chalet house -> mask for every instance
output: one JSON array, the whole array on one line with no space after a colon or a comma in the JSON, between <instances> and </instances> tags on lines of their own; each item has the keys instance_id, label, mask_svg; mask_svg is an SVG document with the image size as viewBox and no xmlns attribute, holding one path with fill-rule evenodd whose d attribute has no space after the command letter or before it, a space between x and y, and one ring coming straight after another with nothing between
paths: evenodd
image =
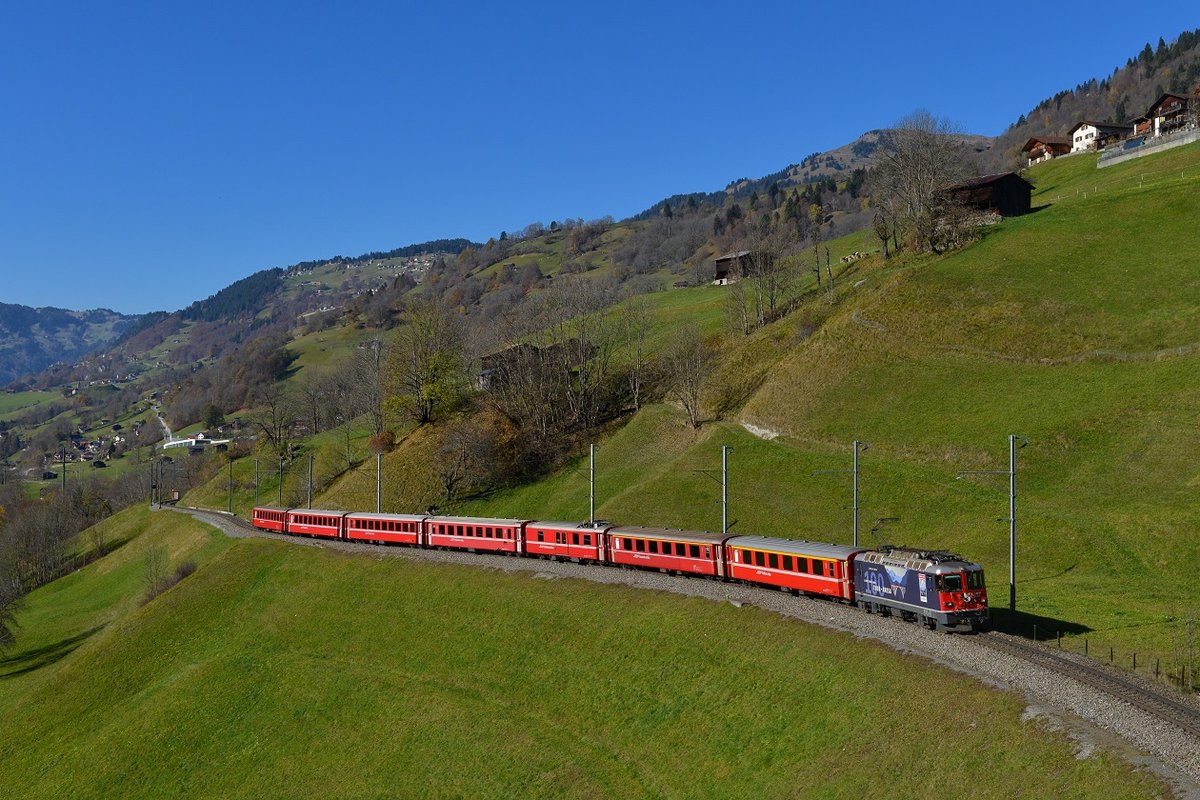
<instances>
[{"instance_id":1,"label":"chalet house","mask_svg":"<svg viewBox=\"0 0 1200 800\"><path fill-rule=\"evenodd\" d=\"M1064 137L1034 137L1029 139L1023 147L1021 152L1025 155L1029 166L1061 156L1071 152L1071 139Z\"/></svg>"},{"instance_id":2,"label":"chalet house","mask_svg":"<svg viewBox=\"0 0 1200 800\"><path fill-rule=\"evenodd\" d=\"M1009 172L978 177L947 188L941 191L944 197L965 207L982 211L995 212L1004 217L1022 215L1030 212L1033 185L1015 173Z\"/></svg>"},{"instance_id":3,"label":"chalet house","mask_svg":"<svg viewBox=\"0 0 1200 800\"><path fill-rule=\"evenodd\" d=\"M1143 115L1134 119L1132 122L1134 130L1132 135L1137 136L1150 135L1153 131L1153 120L1148 116Z\"/></svg>"},{"instance_id":4,"label":"chalet house","mask_svg":"<svg viewBox=\"0 0 1200 800\"><path fill-rule=\"evenodd\" d=\"M1112 142L1128 137L1133 131L1133 125L1110 122L1100 122L1085 120L1076 124L1068 133L1068 137L1072 142L1071 152L1082 152L1100 149Z\"/></svg>"},{"instance_id":5,"label":"chalet house","mask_svg":"<svg viewBox=\"0 0 1200 800\"><path fill-rule=\"evenodd\" d=\"M1153 135L1158 136L1178 130L1187 126L1189 121L1188 117L1189 105L1196 100L1183 95L1168 93L1162 95L1150 108L1146 116L1153 121Z\"/></svg>"}]
</instances>

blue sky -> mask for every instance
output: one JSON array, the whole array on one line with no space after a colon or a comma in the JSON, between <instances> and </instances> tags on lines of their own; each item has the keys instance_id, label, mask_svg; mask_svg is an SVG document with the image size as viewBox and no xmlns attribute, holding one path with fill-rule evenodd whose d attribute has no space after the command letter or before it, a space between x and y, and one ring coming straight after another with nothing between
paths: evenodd
<instances>
[{"instance_id":1,"label":"blue sky","mask_svg":"<svg viewBox=\"0 0 1200 800\"><path fill-rule=\"evenodd\" d=\"M0 301L72 308L109 307L129 313L181 307L259 269L339 254L350 255L444 237L486 238L536 221L634 214L673 192L716 190L737 177L763 175L887 125L920 106L953 119L966 131L994 135L1042 99L1093 77L1104 77L1144 45L1200 26L1193 4L1156 2L1124 15L1115 8L1036 22L1027 9L980 4L933 5L918 13L908 3L409 3L405 2L5 3L0 13Z\"/></svg>"}]
</instances>

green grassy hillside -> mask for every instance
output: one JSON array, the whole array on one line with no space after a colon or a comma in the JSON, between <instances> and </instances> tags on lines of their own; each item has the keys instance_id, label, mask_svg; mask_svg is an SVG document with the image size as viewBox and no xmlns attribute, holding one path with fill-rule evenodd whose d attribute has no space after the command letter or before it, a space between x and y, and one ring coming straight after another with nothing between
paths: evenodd
<instances>
[{"instance_id":1,"label":"green grassy hillside","mask_svg":"<svg viewBox=\"0 0 1200 800\"><path fill-rule=\"evenodd\" d=\"M117 634L118 623L137 610L146 590L146 565L152 554L161 562L163 571L168 573L187 559L203 565L226 546L229 541L209 527L184 516L164 513L155 514L140 505L109 518L81 537L83 549L89 549L99 540L110 551L103 559L39 589L27 597L18 618L16 646L0 655L0 716L20 720L22 705L32 693L55 678L61 668L82 654L102 647Z\"/></svg>"},{"instance_id":2,"label":"green grassy hillside","mask_svg":"<svg viewBox=\"0 0 1200 800\"><path fill-rule=\"evenodd\" d=\"M231 542L193 577L103 630L102 640L18 679L0 677L0 764L7 797L543 797L859 797L902 776L912 794L940 792L983 770L1004 780L972 780L973 797L1156 797L1162 787L1102 754L1078 760L1066 738L1021 719L1023 702L926 663L838 634L809 628L756 609L582 582L533 580L532 576L333 553L273 542ZM55 635L85 635L102 617L78 604L59 603L65 622ZM77 582L97 587L119 583L101 562ZM50 630L51 622L31 608L26 627ZM162 513L182 529L180 543L191 541L190 522ZM941 698L931 716L928 694ZM924 692L896 691L920 684Z\"/></svg>"},{"instance_id":3,"label":"green grassy hillside","mask_svg":"<svg viewBox=\"0 0 1200 800\"><path fill-rule=\"evenodd\" d=\"M1194 498L1200 475L1193 453L1200 447L1199 342L1200 274L1194 267L1200 232L1195 226L1200 148L1190 147L1097 172L1093 156L1068 159L1035 171L1037 214L1002 222L972 247L948 256L862 261L833 297L815 294L794 314L727 352L723 378L741 375L754 390L746 403L694 435L669 408L648 409L601 445L598 470L599 516L615 520L714 529L720 525L719 486L698 470L719 468L721 444L732 445L730 511L736 531L844 542L851 539L850 476L820 471L850 467L851 440L871 442L862 460L862 538L871 544L874 520L899 516L880 531L883 541L953 548L986 564L996 607L1007 602L1008 543L1006 478L955 477L966 470L1006 470L1008 433L1029 437L1019 456L1019 604L1027 634L1037 622L1044 636L1057 629L1116 646L1121 658L1137 651L1180 666L1183 635L1200 602L1189 571L1200 555L1193 532L1200 523ZM538 484L466 504L477 513L585 518L587 482L572 470ZM748 432L742 421L777 438L767 441ZM804 333L814 319L823 323L810 339Z\"/></svg>"},{"instance_id":4,"label":"green grassy hillside","mask_svg":"<svg viewBox=\"0 0 1200 800\"><path fill-rule=\"evenodd\" d=\"M1187 658L1182 642L1200 599L1188 572L1200 553L1192 532L1200 522L1194 497L1200 474L1192 455L1200 445L1200 397L1195 390L1200 358L1200 273L1195 269L1200 147L1191 146L1098 171L1092 155L1060 160L1033 169L1036 213L991 227L973 246L942 257L908 254L886 262L878 254L845 268L832 291L809 285L797 312L748 337L726 333L721 364L710 383L705 428L692 433L669 405L651 406L599 441L598 515L618 522L714 529L720 525L719 488L705 471L719 467L720 445L733 445L730 509L735 531L845 542L852 537L849 474L851 441L870 442L862 463L862 540L949 547L982 562L989 571L994 606L1006 605L1008 568L1007 487L1004 477L955 477L964 471L1005 470L1009 432L1029 437L1020 454L1019 610L1026 632L1064 630L1069 647L1114 645L1123 660L1159 658L1177 673ZM585 518L588 491L577 465L536 483L457 503L453 511L506 516ZM431 460L439 439L434 428L409 434L384 461L384 510L417 511L441 499ZM725 328L726 288L702 287L649 294L652 351L686 323L716 335ZM374 460L368 458L340 478L336 444L318 446L318 504L353 509L375 507ZM224 508L227 480L222 476L194 498ZM239 462L237 510L249 508L248 462ZM871 247L866 233L830 244L834 253ZM293 502L306 487L302 467L294 467L286 480ZM894 518L875 537L870 530L880 518Z\"/></svg>"}]
</instances>

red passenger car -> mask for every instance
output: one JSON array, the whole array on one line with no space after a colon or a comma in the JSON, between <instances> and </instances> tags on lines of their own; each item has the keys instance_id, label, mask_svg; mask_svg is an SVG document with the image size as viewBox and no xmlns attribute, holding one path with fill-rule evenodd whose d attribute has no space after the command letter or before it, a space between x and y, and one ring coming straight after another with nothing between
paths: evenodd
<instances>
[{"instance_id":1,"label":"red passenger car","mask_svg":"<svg viewBox=\"0 0 1200 800\"><path fill-rule=\"evenodd\" d=\"M424 520L426 546L469 550L479 552L520 553L521 536L527 520L460 517L429 517Z\"/></svg>"},{"instance_id":2,"label":"red passenger car","mask_svg":"<svg viewBox=\"0 0 1200 800\"><path fill-rule=\"evenodd\" d=\"M425 517L416 515L352 513L347 515L345 522L345 538L355 541L378 543L390 543L420 545Z\"/></svg>"},{"instance_id":3,"label":"red passenger car","mask_svg":"<svg viewBox=\"0 0 1200 800\"><path fill-rule=\"evenodd\" d=\"M831 596L850 601L854 599L853 567L852 558L863 549L840 545L755 536L731 537L725 544L725 558L731 578L801 592Z\"/></svg>"},{"instance_id":4,"label":"red passenger car","mask_svg":"<svg viewBox=\"0 0 1200 800\"><path fill-rule=\"evenodd\" d=\"M611 527L606 524L591 525L586 523L552 522L529 522L525 529L524 551L527 555L584 561L602 561L605 557L605 534Z\"/></svg>"},{"instance_id":5,"label":"red passenger car","mask_svg":"<svg viewBox=\"0 0 1200 800\"><path fill-rule=\"evenodd\" d=\"M287 512L287 533L295 535L303 535L327 538L342 538L343 521L347 512L341 511L306 509L292 509Z\"/></svg>"},{"instance_id":6,"label":"red passenger car","mask_svg":"<svg viewBox=\"0 0 1200 800\"><path fill-rule=\"evenodd\" d=\"M729 534L635 527L610 528L606 535L608 546L608 561L614 564L661 569L667 571L719 577L725 577L722 555L722 545Z\"/></svg>"},{"instance_id":7,"label":"red passenger car","mask_svg":"<svg viewBox=\"0 0 1200 800\"><path fill-rule=\"evenodd\" d=\"M287 509L275 507L254 507L252 517L252 523L254 527L264 530L280 532L285 532L285 527L287 516Z\"/></svg>"}]
</instances>

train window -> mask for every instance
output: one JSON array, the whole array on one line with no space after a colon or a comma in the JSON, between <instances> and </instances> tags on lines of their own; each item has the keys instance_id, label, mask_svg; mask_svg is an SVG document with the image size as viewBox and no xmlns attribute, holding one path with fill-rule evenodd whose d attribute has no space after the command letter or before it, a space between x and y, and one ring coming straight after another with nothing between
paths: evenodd
<instances>
[{"instance_id":1,"label":"train window","mask_svg":"<svg viewBox=\"0 0 1200 800\"><path fill-rule=\"evenodd\" d=\"M539 530L538 532L537 530L537 541L539 542L543 542L544 540L544 532Z\"/></svg>"},{"instance_id":2,"label":"train window","mask_svg":"<svg viewBox=\"0 0 1200 800\"><path fill-rule=\"evenodd\" d=\"M650 553L656 554L659 552L658 548L658 544L657 540L650 540L648 543L648 549Z\"/></svg>"},{"instance_id":3,"label":"train window","mask_svg":"<svg viewBox=\"0 0 1200 800\"><path fill-rule=\"evenodd\" d=\"M979 590L984 588L983 572L980 570L974 570L966 572L967 582L967 588L971 590Z\"/></svg>"},{"instance_id":4,"label":"train window","mask_svg":"<svg viewBox=\"0 0 1200 800\"><path fill-rule=\"evenodd\" d=\"M816 559L812 559L812 574L820 576L824 575L824 561Z\"/></svg>"},{"instance_id":5,"label":"train window","mask_svg":"<svg viewBox=\"0 0 1200 800\"><path fill-rule=\"evenodd\" d=\"M804 557L796 557L796 571L800 573L810 573L808 559Z\"/></svg>"},{"instance_id":6,"label":"train window","mask_svg":"<svg viewBox=\"0 0 1200 800\"><path fill-rule=\"evenodd\" d=\"M577 533L572 533L572 545L580 545L580 535Z\"/></svg>"},{"instance_id":7,"label":"train window","mask_svg":"<svg viewBox=\"0 0 1200 800\"><path fill-rule=\"evenodd\" d=\"M583 534L583 544L586 546L590 546L592 543L590 534Z\"/></svg>"},{"instance_id":8,"label":"train window","mask_svg":"<svg viewBox=\"0 0 1200 800\"><path fill-rule=\"evenodd\" d=\"M941 591L954 592L962 591L962 577L959 573L942 575L938 577L938 586Z\"/></svg>"},{"instance_id":9,"label":"train window","mask_svg":"<svg viewBox=\"0 0 1200 800\"><path fill-rule=\"evenodd\" d=\"M760 551L754 551L754 562L755 566L764 566L765 562L764 553Z\"/></svg>"},{"instance_id":10,"label":"train window","mask_svg":"<svg viewBox=\"0 0 1200 800\"><path fill-rule=\"evenodd\" d=\"M794 571L794 562L792 556L786 555L782 557L782 568L787 571Z\"/></svg>"},{"instance_id":11,"label":"train window","mask_svg":"<svg viewBox=\"0 0 1200 800\"><path fill-rule=\"evenodd\" d=\"M773 569L777 569L779 565L778 555L774 553L770 553L768 556L768 563L769 567Z\"/></svg>"},{"instance_id":12,"label":"train window","mask_svg":"<svg viewBox=\"0 0 1200 800\"><path fill-rule=\"evenodd\" d=\"M700 546L693 544L689 546L689 553L690 557L695 558L700 558Z\"/></svg>"},{"instance_id":13,"label":"train window","mask_svg":"<svg viewBox=\"0 0 1200 800\"><path fill-rule=\"evenodd\" d=\"M635 546L637 552L644 552L646 548L645 547L645 540L638 539L634 540Z\"/></svg>"}]
</instances>

